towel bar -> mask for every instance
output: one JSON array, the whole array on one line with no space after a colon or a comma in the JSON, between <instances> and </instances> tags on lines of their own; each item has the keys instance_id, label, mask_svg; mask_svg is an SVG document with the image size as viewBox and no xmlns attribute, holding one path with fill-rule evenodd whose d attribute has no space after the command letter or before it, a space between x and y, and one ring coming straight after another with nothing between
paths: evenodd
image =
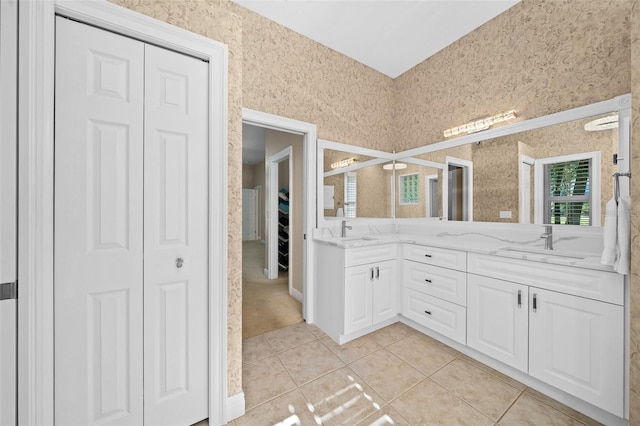
<instances>
[{"instance_id":1,"label":"towel bar","mask_svg":"<svg viewBox=\"0 0 640 426\"><path fill-rule=\"evenodd\" d=\"M627 177L631 178L631 172L621 173L617 173L619 172L613 174L614 182L614 195L616 202L618 201L620 193L619 192L619 177Z\"/></svg>"}]
</instances>

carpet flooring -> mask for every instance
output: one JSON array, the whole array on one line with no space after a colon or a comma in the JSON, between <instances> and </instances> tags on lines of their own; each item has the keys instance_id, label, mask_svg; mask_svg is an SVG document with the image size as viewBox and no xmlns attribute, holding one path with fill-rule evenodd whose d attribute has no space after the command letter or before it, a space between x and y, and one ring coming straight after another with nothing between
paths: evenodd
<instances>
[{"instance_id":1,"label":"carpet flooring","mask_svg":"<svg viewBox=\"0 0 640 426\"><path fill-rule=\"evenodd\" d=\"M288 294L288 274L281 271L278 278L274 280L270 280L264 277L264 254L265 246L258 241L243 241L243 297L242 310L243 324L242 329L243 339L245 339L283 328L303 321L302 314L302 304Z\"/></svg>"}]
</instances>

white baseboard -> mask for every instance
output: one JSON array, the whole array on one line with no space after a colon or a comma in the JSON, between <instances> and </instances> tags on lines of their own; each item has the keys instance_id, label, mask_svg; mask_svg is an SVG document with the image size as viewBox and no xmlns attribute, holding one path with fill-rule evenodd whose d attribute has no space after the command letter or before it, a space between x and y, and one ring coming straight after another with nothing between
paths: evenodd
<instances>
[{"instance_id":1,"label":"white baseboard","mask_svg":"<svg viewBox=\"0 0 640 426\"><path fill-rule=\"evenodd\" d=\"M264 268L263 271L264 276L267 278L269 278L269 272L267 268Z\"/></svg>"},{"instance_id":2,"label":"white baseboard","mask_svg":"<svg viewBox=\"0 0 640 426\"><path fill-rule=\"evenodd\" d=\"M240 392L227 398L226 417L225 421L228 423L229 422L244 415L245 413L245 399L244 392Z\"/></svg>"},{"instance_id":3,"label":"white baseboard","mask_svg":"<svg viewBox=\"0 0 640 426\"><path fill-rule=\"evenodd\" d=\"M290 295L293 297L301 303L303 303L303 294L299 291L292 287L290 290Z\"/></svg>"}]
</instances>

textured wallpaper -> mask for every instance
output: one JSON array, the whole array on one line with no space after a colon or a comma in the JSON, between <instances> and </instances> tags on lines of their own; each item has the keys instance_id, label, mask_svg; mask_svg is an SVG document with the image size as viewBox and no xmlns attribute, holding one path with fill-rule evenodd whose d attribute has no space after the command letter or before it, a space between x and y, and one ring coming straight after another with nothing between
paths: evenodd
<instances>
[{"instance_id":1,"label":"textured wallpaper","mask_svg":"<svg viewBox=\"0 0 640 426\"><path fill-rule=\"evenodd\" d=\"M630 45L629 40L630 0L550 0L523 0L523 1L397 78L394 82L396 90L395 122L396 136L392 146L398 151L443 140L442 130L476 118L511 109L517 110L519 119L528 119L610 98L630 91Z\"/></svg>"},{"instance_id":2,"label":"textured wallpaper","mask_svg":"<svg viewBox=\"0 0 640 426\"><path fill-rule=\"evenodd\" d=\"M318 126L318 138L381 149L389 147L392 127L393 98L392 79L372 69L231 2L230 8L243 18L243 106L253 109L313 123Z\"/></svg>"}]
</instances>

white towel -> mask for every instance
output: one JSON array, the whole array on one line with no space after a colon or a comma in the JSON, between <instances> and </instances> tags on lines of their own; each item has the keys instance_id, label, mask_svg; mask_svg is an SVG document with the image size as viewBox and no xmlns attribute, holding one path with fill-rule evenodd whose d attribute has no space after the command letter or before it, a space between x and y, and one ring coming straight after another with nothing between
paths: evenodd
<instances>
[{"instance_id":1,"label":"white towel","mask_svg":"<svg viewBox=\"0 0 640 426\"><path fill-rule=\"evenodd\" d=\"M617 236L618 258L614 268L619 274L628 274L630 267L630 197L619 197L618 203L617 220Z\"/></svg>"},{"instance_id":2,"label":"white towel","mask_svg":"<svg viewBox=\"0 0 640 426\"><path fill-rule=\"evenodd\" d=\"M605 219L603 232L604 248L601 259L601 263L610 266L614 266L618 257L617 240L617 202L613 198L607 202L605 212Z\"/></svg>"},{"instance_id":3,"label":"white towel","mask_svg":"<svg viewBox=\"0 0 640 426\"><path fill-rule=\"evenodd\" d=\"M601 259L601 263L606 265L613 266L613 269L620 274L628 274L630 263L630 201L629 197L619 197L618 202L613 199L608 201L606 207L605 220L603 232L604 247Z\"/></svg>"}]
</instances>

